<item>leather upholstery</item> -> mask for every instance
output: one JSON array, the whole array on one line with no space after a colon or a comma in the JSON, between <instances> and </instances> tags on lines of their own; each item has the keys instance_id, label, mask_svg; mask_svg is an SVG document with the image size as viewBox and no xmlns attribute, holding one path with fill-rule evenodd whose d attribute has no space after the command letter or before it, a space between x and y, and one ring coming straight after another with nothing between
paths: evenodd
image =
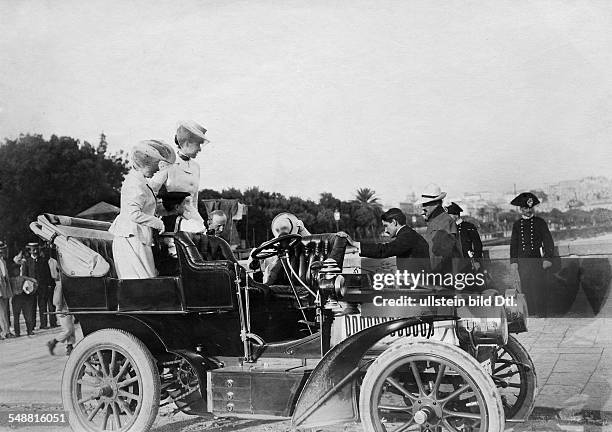
<instances>
[{"instance_id":1,"label":"leather upholstery","mask_svg":"<svg viewBox=\"0 0 612 432\"><path fill-rule=\"evenodd\" d=\"M175 236L175 242L181 270L181 277L187 308L225 308L232 309L235 302L235 273L234 264L230 261L204 261L197 248L187 233L179 231Z\"/></svg>"}]
</instances>

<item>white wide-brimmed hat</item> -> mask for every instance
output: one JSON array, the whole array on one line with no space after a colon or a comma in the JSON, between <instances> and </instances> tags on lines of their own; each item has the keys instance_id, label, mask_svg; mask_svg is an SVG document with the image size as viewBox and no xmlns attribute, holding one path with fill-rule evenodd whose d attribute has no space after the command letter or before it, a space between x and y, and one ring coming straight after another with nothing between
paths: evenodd
<instances>
[{"instance_id":1,"label":"white wide-brimmed hat","mask_svg":"<svg viewBox=\"0 0 612 432\"><path fill-rule=\"evenodd\" d=\"M177 123L177 135L181 128L184 128L195 136L204 140L204 145L210 142L208 138L205 135L207 131L204 127L193 121L189 120L182 120Z\"/></svg>"},{"instance_id":2,"label":"white wide-brimmed hat","mask_svg":"<svg viewBox=\"0 0 612 432\"><path fill-rule=\"evenodd\" d=\"M424 192L422 192L421 197L418 201L418 204L421 206L430 202L442 200L446 197L447 193L442 191L440 187L432 183L428 185L424 188Z\"/></svg>"},{"instance_id":3,"label":"white wide-brimmed hat","mask_svg":"<svg viewBox=\"0 0 612 432\"><path fill-rule=\"evenodd\" d=\"M293 214L288 212L284 212L277 215L273 220L271 224L271 230L275 237L277 237L281 234L297 234L299 230L299 219Z\"/></svg>"}]
</instances>

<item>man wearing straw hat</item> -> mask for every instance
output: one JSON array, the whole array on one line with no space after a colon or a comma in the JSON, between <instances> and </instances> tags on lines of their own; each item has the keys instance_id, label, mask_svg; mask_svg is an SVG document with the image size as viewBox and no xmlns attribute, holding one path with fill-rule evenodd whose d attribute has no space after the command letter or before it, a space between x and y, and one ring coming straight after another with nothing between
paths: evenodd
<instances>
[{"instance_id":1,"label":"man wearing straw hat","mask_svg":"<svg viewBox=\"0 0 612 432\"><path fill-rule=\"evenodd\" d=\"M458 230L456 225L452 218L448 215L442 206L443 200L446 196L446 192L441 191L440 187L434 184L429 184L421 195L420 203L423 210L423 215L427 222L427 229L424 236L428 243L430 248L430 256L432 272L444 274L453 273L455 269L453 267L453 258L457 258L462 256L460 247L457 236Z\"/></svg>"}]
</instances>

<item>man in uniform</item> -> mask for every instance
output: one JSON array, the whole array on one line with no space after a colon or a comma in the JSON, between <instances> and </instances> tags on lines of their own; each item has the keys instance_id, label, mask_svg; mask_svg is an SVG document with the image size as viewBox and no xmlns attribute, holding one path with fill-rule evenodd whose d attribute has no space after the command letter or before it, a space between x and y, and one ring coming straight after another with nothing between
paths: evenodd
<instances>
[{"instance_id":1,"label":"man in uniform","mask_svg":"<svg viewBox=\"0 0 612 432\"><path fill-rule=\"evenodd\" d=\"M512 200L511 205L520 206L521 218L513 223L510 251L510 259L512 270L519 275L522 289L525 295L530 312L535 315L546 316L546 270L552 266L552 258L554 254L554 244L552 236L545 221L539 217L535 216L534 206L540 203L539 199L531 192L523 192Z\"/></svg>"},{"instance_id":2,"label":"man in uniform","mask_svg":"<svg viewBox=\"0 0 612 432\"><path fill-rule=\"evenodd\" d=\"M427 229L424 236L429 245L432 272L439 273L443 275L453 273L457 270L453 266L453 259L462 257L462 253L458 241L458 231L457 226L452 218L447 214L442 205L443 199L447 196L446 192L442 192L439 186L431 184L425 188L425 192L422 193L420 202L423 209L423 215L427 222Z\"/></svg>"},{"instance_id":3,"label":"man in uniform","mask_svg":"<svg viewBox=\"0 0 612 432\"><path fill-rule=\"evenodd\" d=\"M461 244L463 257L466 258L470 258L471 262L467 266L462 269L462 272L473 271L479 271L481 267L481 261L483 254L483 247L479 233L475 225L462 219L460 214L464 210L457 204L453 202L446 208L447 212L457 225L458 231L458 236Z\"/></svg>"},{"instance_id":4,"label":"man in uniform","mask_svg":"<svg viewBox=\"0 0 612 432\"><path fill-rule=\"evenodd\" d=\"M396 256L397 262L397 267L399 271L407 271L415 274L423 271L428 272L430 269L430 262L429 247L426 240L412 228L406 225L406 215L398 208L391 208L382 215L381 219L385 231L393 240L386 243L362 243L354 240L347 234L341 231L337 235L340 237L346 237L349 244L358 248L361 256L371 258L383 258Z\"/></svg>"}]
</instances>

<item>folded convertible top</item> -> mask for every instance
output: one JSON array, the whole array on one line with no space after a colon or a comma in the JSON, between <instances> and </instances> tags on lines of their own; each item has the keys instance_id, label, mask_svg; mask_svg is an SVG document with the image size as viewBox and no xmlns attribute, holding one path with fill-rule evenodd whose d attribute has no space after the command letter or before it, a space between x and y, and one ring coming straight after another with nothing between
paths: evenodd
<instances>
[{"instance_id":1,"label":"folded convertible top","mask_svg":"<svg viewBox=\"0 0 612 432\"><path fill-rule=\"evenodd\" d=\"M75 277L100 277L106 275L110 269L110 264L98 253L91 249L76 238L86 238L112 240L114 236L107 231L111 223L49 214L43 214L38 217L36 222L30 223L30 229L41 238L54 244L57 248L60 267L65 274Z\"/></svg>"}]
</instances>

